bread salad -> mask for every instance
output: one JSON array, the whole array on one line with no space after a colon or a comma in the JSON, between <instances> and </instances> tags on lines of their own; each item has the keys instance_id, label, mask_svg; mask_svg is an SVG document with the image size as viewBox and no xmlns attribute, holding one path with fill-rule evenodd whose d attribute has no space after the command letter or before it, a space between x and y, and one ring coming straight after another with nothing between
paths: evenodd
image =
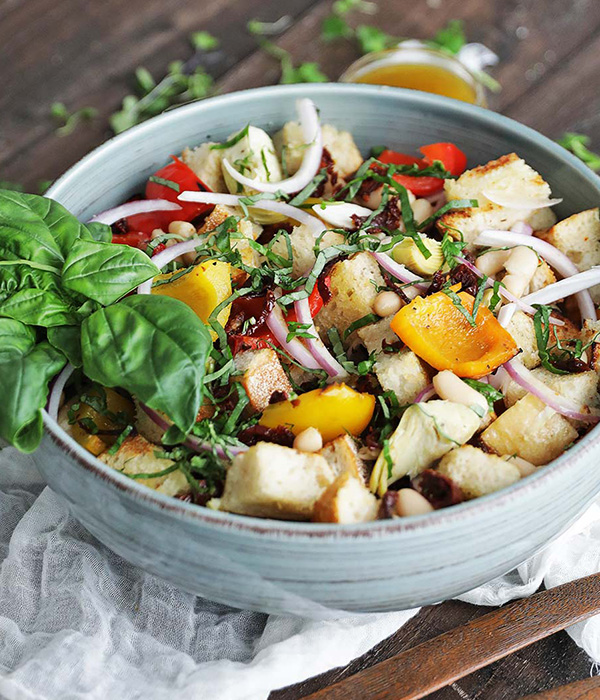
<instances>
[{"instance_id":1,"label":"bread salad","mask_svg":"<svg viewBox=\"0 0 600 700\"><path fill-rule=\"evenodd\" d=\"M83 224L51 198L0 190L0 435L25 453L41 443L44 410L82 447L112 468L158 492L216 510L258 517L345 524L422 514L494 492L523 479L558 457L600 420L598 389L600 366L600 326L595 309L600 297L600 224L597 207L557 222L549 184L514 152L468 170L460 144L436 143L394 150L378 145L365 160L348 132L320 121L315 104L306 98L297 102L298 118L273 135L248 124L222 142L187 148L148 179L143 193Z\"/></svg>"}]
</instances>

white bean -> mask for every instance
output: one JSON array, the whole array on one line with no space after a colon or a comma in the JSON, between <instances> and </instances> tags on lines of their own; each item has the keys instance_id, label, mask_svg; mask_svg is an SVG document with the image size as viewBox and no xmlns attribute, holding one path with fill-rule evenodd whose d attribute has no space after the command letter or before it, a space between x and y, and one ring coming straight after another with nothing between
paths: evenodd
<instances>
[{"instance_id":1,"label":"white bean","mask_svg":"<svg viewBox=\"0 0 600 700\"><path fill-rule=\"evenodd\" d=\"M477 268L484 274L491 277L495 275L502 270L506 261L510 254L510 251L499 250L497 251L491 251L478 256L475 263Z\"/></svg>"},{"instance_id":2,"label":"white bean","mask_svg":"<svg viewBox=\"0 0 600 700\"><path fill-rule=\"evenodd\" d=\"M323 446L323 441L320 431L313 427L307 428L296 436L293 443L293 447L298 450L304 452L309 452L311 453L319 451Z\"/></svg>"},{"instance_id":3,"label":"white bean","mask_svg":"<svg viewBox=\"0 0 600 700\"><path fill-rule=\"evenodd\" d=\"M379 293L375 298L373 304L373 312L382 317L386 317L397 313L400 309L402 305L402 302L398 294L392 291L385 291Z\"/></svg>"},{"instance_id":4,"label":"white bean","mask_svg":"<svg viewBox=\"0 0 600 700\"><path fill-rule=\"evenodd\" d=\"M535 472L537 468L536 466L524 459L516 455L509 455L502 457L505 461L510 463L517 467L519 471L522 478L527 476Z\"/></svg>"},{"instance_id":5,"label":"white bean","mask_svg":"<svg viewBox=\"0 0 600 700\"><path fill-rule=\"evenodd\" d=\"M397 492L398 497L396 507L397 514L403 517L425 514L433 511L434 509L427 499L415 490L408 488L404 488Z\"/></svg>"},{"instance_id":6,"label":"white bean","mask_svg":"<svg viewBox=\"0 0 600 700\"><path fill-rule=\"evenodd\" d=\"M427 219L432 215L434 211L433 207L430 202L426 199L422 198L418 198L413 202L411 206L413 213L414 218L417 223L421 223Z\"/></svg>"},{"instance_id":7,"label":"white bean","mask_svg":"<svg viewBox=\"0 0 600 700\"><path fill-rule=\"evenodd\" d=\"M488 413L489 407L486 398L476 390L469 386L453 373L449 370L443 370L434 377L432 381L435 389L440 398L469 406L476 406L484 411L484 415Z\"/></svg>"},{"instance_id":8,"label":"white bean","mask_svg":"<svg viewBox=\"0 0 600 700\"><path fill-rule=\"evenodd\" d=\"M502 282L508 290L518 297L522 296L529 285L538 265L538 258L535 252L531 248L524 246L518 246L512 249L504 265L508 274L503 278Z\"/></svg>"}]
</instances>

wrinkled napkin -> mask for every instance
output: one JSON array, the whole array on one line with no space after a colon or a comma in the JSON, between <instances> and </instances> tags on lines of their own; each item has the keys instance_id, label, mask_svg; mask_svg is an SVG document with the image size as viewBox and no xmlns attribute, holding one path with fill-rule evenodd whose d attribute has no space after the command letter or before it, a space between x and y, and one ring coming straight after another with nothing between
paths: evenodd
<instances>
[{"instance_id":1,"label":"wrinkled napkin","mask_svg":"<svg viewBox=\"0 0 600 700\"><path fill-rule=\"evenodd\" d=\"M65 502L44 485L33 460L8 447L0 452L0 691L0 697L10 700L145 700L265 700L271 691L348 663L403 626L418 610L391 613L355 615L341 620L318 621L240 611L187 594L129 564L103 546L70 516ZM461 597L468 602L493 606L533 593L543 581L548 587L600 570L600 506L594 505L565 535L516 570ZM594 660L600 662L600 616L574 626L568 633Z\"/></svg>"}]
</instances>

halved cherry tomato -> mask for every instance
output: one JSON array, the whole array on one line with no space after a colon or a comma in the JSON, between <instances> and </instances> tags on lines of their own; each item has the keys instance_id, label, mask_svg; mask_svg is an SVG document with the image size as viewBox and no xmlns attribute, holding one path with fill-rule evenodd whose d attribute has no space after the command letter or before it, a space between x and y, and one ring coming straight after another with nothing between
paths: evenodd
<instances>
[{"instance_id":1,"label":"halved cherry tomato","mask_svg":"<svg viewBox=\"0 0 600 700\"><path fill-rule=\"evenodd\" d=\"M178 197L179 193L187 190L202 191L211 191L185 163L175 156L170 156L174 161L155 172L153 177L169 181L177 185L178 189L149 180L146 185L145 192L146 199L163 199L179 203L182 209L174 211L160 211L143 214L138 214L127 218L127 224L130 232L139 232L147 235L146 241L154 229L158 228L166 230L171 222L176 220L189 221L208 210L212 205L189 202L179 202ZM123 239L125 234L118 234L113 237L113 242L122 242L134 246Z\"/></svg>"},{"instance_id":2,"label":"halved cherry tomato","mask_svg":"<svg viewBox=\"0 0 600 700\"><path fill-rule=\"evenodd\" d=\"M467 156L454 143L441 142L424 146L419 149L424 156L427 164L433 164L434 161L438 160L442 162L446 170L456 177L460 176L465 171L467 164Z\"/></svg>"},{"instance_id":3,"label":"halved cherry tomato","mask_svg":"<svg viewBox=\"0 0 600 700\"><path fill-rule=\"evenodd\" d=\"M443 187L443 179L427 176L414 176L398 174L394 174L393 179L417 196L426 196L440 191ZM390 150L384 150L377 159L384 164L409 165L417 164L421 170L429 165L422 159Z\"/></svg>"},{"instance_id":4,"label":"halved cherry tomato","mask_svg":"<svg viewBox=\"0 0 600 700\"><path fill-rule=\"evenodd\" d=\"M124 234L114 234L112 238L112 243L123 244L142 249L144 249L150 240L150 233L147 233L139 231L132 231Z\"/></svg>"},{"instance_id":5,"label":"halved cherry tomato","mask_svg":"<svg viewBox=\"0 0 600 700\"><path fill-rule=\"evenodd\" d=\"M407 165L411 165L416 164L423 168L423 159L398 152L388 149L387 150L382 151L378 158L379 161L386 164Z\"/></svg>"}]
</instances>

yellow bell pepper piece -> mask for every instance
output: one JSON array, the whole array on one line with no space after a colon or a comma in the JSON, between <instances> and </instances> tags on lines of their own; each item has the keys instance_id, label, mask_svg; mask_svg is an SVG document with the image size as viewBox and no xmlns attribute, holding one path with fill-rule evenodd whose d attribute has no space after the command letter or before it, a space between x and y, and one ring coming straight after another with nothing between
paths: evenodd
<instances>
[{"instance_id":1,"label":"yellow bell pepper piece","mask_svg":"<svg viewBox=\"0 0 600 700\"><path fill-rule=\"evenodd\" d=\"M230 267L229 263L208 260L196 266L188 273L181 275L179 271L160 275L155 278L154 284L161 283L152 287L152 293L169 296L184 302L196 313L203 322L207 323L210 315L217 306L232 294ZM224 327L229 317L231 306L227 305L217 316L217 321ZM211 328L210 332L214 341L217 335Z\"/></svg>"},{"instance_id":2,"label":"yellow bell pepper piece","mask_svg":"<svg viewBox=\"0 0 600 700\"><path fill-rule=\"evenodd\" d=\"M74 401L80 404L73 417L75 421L70 430L71 435L80 445L93 454L97 456L116 442L118 434L105 434L109 431L113 432L122 430L128 423L133 423L135 410L132 402L111 388L104 388L107 411L119 417L119 421L111 420L111 417L98 411L88 404L80 401ZM94 387L86 392L88 396L102 398L102 392ZM94 434L85 429L85 425L91 423L97 427L98 434Z\"/></svg>"},{"instance_id":3,"label":"yellow bell pepper piece","mask_svg":"<svg viewBox=\"0 0 600 700\"><path fill-rule=\"evenodd\" d=\"M375 405L375 397L367 393L359 393L344 384L333 384L324 389L317 389L301 395L295 399L282 401L271 405L266 408L259 422L261 425L271 428L286 426L296 435L309 427L318 429L325 443L347 433L357 436L366 428L372 417Z\"/></svg>"}]
</instances>

